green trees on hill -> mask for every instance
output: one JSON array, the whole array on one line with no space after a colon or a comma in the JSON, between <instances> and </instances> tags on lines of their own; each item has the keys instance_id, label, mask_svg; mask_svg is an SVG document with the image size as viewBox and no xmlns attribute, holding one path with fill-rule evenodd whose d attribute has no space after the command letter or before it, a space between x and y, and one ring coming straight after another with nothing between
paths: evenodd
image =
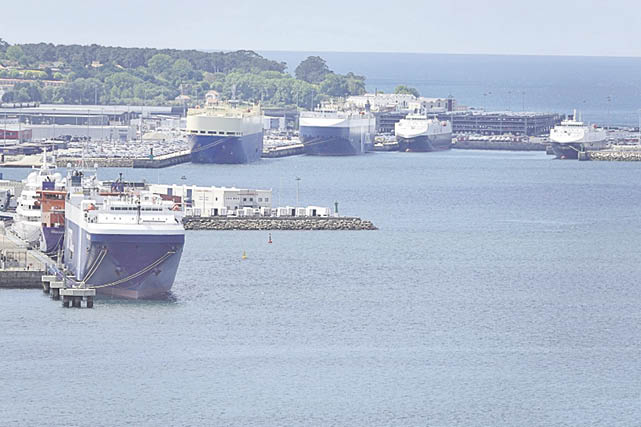
<instances>
[{"instance_id":1,"label":"green trees on hill","mask_svg":"<svg viewBox=\"0 0 641 427\"><path fill-rule=\"evenodd\" d=\"M322 82L328 74L332 74L325 61L321 57L315 56L309 56L298 65L295 70L295 76L297 79L305 81L309 83L315 83L317 84Z\"/></svg>"},{"instance_id":2,"label":"green trees on hill","mask_svg":"<svg viewBox=\"0 0 641 427\"><path fill-rule=\"evenodd\" d=\"M203 99L206 92L211 89L218 91L225 98L236 98L249 101L259 101L267 105L294 105L310 107L329 97L342 97L365 92L364 77L350 73L342 75L332 72L321 57L308 57L295 69L295 78L285 72L287 64L267 59L252 51L242 50L231 52L206 52L194 50L106 47L97 45L56 45L45 43L10 45L0 38L0 63L6 67L0 69L0 77L30 80L19 84L2 96L4 102L34 101L48 103L94 104L166 104L182 94L187 95L193 99ZM42 80L63 80L63 85L43 84Z\"/></svg>"},{"instance_id":3,"label":"green trees on hill","mask_svg":"<svg viewBox=\"0 0 641 427\"><path fill-rule=\"evenodd\" d=\"M394 91L395 94L409 94L413 95L418 98L420 95L419 91L416 88L410 87L403 85L397 85Z\"/></svg>"}]
</instances>

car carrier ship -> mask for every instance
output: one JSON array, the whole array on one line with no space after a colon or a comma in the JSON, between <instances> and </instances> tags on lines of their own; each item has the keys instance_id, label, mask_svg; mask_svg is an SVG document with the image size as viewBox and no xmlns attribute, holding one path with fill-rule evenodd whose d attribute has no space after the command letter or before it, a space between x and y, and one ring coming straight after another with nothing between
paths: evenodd
<instances>
[{"instance_id":1,"label":"car carrier ship","mask_svg":"<svg viewBox=\"0 0 641 427\"><path fill-rule=\"evenodd\" d=\"M228 102L216 102L205 107L190 109L187 118L186 133L191 149L191 161L195 163L214 163L233 164L253 162L260 159L263 149L263 134L262 113L259 106L230 101Z\"/></svg>"},{"instance_id":2,"label":"car carrier ship","mask_svg":"<svg viewBox=\"0 0 641 427\"><path fill-rule=\"evenodd\" d=\"M373 145L376 132L376 120L372 113L368 111L349 110L343 111L329 105L315 111L301 112L300 116L299 133L300 141L304 144L305 153L309 155L355 155L364 153L368 151L373 151Z\"/></svg>"}]
</instances>

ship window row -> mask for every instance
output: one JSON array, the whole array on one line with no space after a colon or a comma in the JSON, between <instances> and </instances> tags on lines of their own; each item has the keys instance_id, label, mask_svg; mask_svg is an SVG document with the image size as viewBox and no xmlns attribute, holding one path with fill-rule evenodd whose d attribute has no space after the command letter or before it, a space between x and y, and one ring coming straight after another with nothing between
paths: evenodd
<instances>
[{"instance_id":1,"label":"ship window row","mask_svg":"<svg viewBox=\"0 0 641 427\"><path fill-rule=\"evenodd\" d=\"M111 207L112 212L113 211L136 211L138 207ZM162 208L157 208L143 207L142 206L141 211L153 211L158 212L162 211Z\"/></svg>"},{"instance_id":2,"label":"ship window row","mask_svg":"<svg viewBox=\"0 0 641 427\"><path fill-rule=\"evenodd\" d=\"M242 136L242 132L226 131L208 131L200 130L202 131L194 130L190 130L189 133L194 134L213 135L217 135L238 136Z\"/></svg>"}]
</instances>

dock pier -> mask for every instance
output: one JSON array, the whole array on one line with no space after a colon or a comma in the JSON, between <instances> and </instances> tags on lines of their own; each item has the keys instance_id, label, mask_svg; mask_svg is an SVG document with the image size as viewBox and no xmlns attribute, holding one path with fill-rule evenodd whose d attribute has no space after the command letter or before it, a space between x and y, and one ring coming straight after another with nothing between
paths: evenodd
<instances>
[{"instance_id":1,"label":"dock pier","mask_svg":"<svg viewBox=\"0 0 641 427\"><path fill-rule=\"evenodd\" d=\"M61 291L65 288L64 281L52 281L50 284L50 288L51 298L54 300L58 300L60 299Z\"/></svg>"},{"instance_id":2,"label":"dock pier","mask_svg":"<svg viewBox=\"0 0 641 427\"><path fill-rule=\"evenodd\" d=\"M67 308L71 305L72 307L79 308L82 306L82 301L84 300L87 308L93 308L93 304L96 291L94 288L72 288L64 288L60 289L60 295L62 298L62 306Z\"/></svg>"},{"instance_id":3,"label":"dock pier","mask_svg":"<svg viewBox=\"0 0 641 427\"><path fill-rule=\"evenodd\" d=\"M50 292L50 284L56 280L56 276L54 275L43 275L41 278L42 283L43 293L49 294Z\"/></svg>"},{"instance_id":4,"label":"dock pier","mask_svg":"<svg viewBox=\"0 0 641 427\"><path fill-rule=\"evenodd\" d=\"M58 269L54 261L34 250L27 249L22 242L12 235L3 232L5 228L0 228L0 288L12 289L42 289L44 294L49 294L52 300L63 300L63 307L81 307L83 299L87 308L93 307L96 290L92 288L68 286L71 284Z\"/></svg>"}]
</instances>

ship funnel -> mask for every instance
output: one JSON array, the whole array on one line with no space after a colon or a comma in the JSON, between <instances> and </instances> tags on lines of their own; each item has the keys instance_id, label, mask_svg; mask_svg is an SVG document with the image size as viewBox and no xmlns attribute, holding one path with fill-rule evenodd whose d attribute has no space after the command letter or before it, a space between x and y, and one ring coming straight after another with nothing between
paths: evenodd
<instances>
[{"instance_id":1,"label":"ship funnel","mask_svg":"<svg viewBox=\"0 0 641 427\"><path fill-rule=\"evenodd\" d=\"M577 111L575 108L573 111L573 119L574 121L578 121L577 116Z\"/></svg>"}]
</instances>

